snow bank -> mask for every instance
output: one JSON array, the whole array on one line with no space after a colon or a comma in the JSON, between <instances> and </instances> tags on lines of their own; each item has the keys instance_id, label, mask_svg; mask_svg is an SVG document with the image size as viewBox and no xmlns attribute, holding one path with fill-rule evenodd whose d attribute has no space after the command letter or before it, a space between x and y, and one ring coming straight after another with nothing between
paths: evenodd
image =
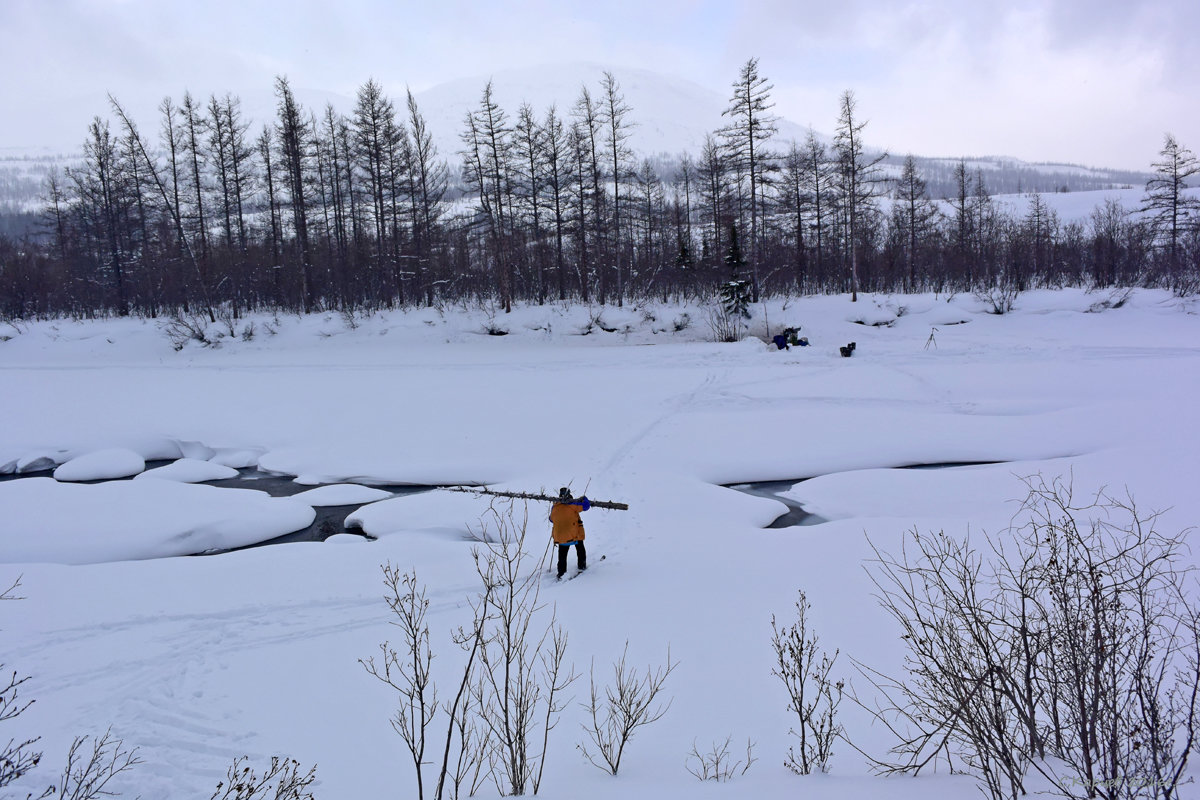
<instances>
[{"instance_id":1,"label":"snow bank","mask_svg":"<svg viewBox=\"0 0 1200 800\"><path fill-rule=\"evenodd\" d=\"M168 465L151 469L136 475L134 479L155 479L170 480L186 483L196 483L233 478L239 474L237 469L207 461L193 458L181 458Z\"/></svg>"},{"instance_id":2,"label":"snow bank","mask_svg":"<svg viewBox=\"0 0 1200 800\"><path fill-rule=\"evenodd\" d=\"M61 481L89 481L128 477L142 472L145 468L145 462L142 456L130 450L122 448L110 448L75 457L64 463L54 470L54 479Z\"/></svg>"},{"instance_id":3,"label":"snow bank","mask_svg":"<svg viewBox=\"0 0 1200 800\"><path fill-rule=\"evenodd\" d=\"M357 505L371 503L392 497L392 493L379 489L353 484L333 484L301 492L291 498L315 507L328 506Z\"/></svg>"},{"instance_id":4,"label":"snow bank","mask_svg":"<svg viewBox=\"0 0 1200 800\"><path fill-rule=\"evenodd\" d=\"M89 485L65 484L46 478L30 478L0 482L0 508L4 508L6 523L0 530L0 563L47 562L78 564L184 555L253 544L306 527L316 516L311 506L288 498L271 498L264 492L178 483L164 480L116 481Z\"/></svg>"}]
</instances>

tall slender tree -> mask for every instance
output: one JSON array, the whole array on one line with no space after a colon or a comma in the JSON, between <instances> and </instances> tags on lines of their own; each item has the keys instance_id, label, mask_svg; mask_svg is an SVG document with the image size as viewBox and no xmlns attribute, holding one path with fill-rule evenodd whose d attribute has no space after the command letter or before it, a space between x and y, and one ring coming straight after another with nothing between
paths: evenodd
<instances>
[{"instance_id":1,"label":"tall slender tree","mask_svg":"<svg viewBox=\"0 0 1200 800\"><path fill-rule=\"evenodd\" d=\"M630 135L631 123L628 118L631 110L620 90L619 84L611 72L605 70L601 83L603 97L601 101L605 144L610 161L613 190L613 259L616 282L617 305L622 307L625 291L621 257L623 246L621 231L621 186L631 176L628 164L631 154L627 142Z\"/></svg>"},{"instance_id":2,"label":"tall slender tree","mask_svg":"<svg viewBox=\"0 0 1200 800\"><path fill-rule=\"evenodd\" d=\"M205 211L205 192L204 177L206 173L205 152L202 143L207 125L202 108L189 92L185 92L181 106L183 130L183 141L189 169L190 191L196 240L199 244L198 253L202 270L207 271L209 258L208 227Z\"/></svg>"},{"instance_id":3,"label":"tall slender tree","mask_svg":"<svg viewBox=\"0 0 1200 800\"><path fill-rule=\"evenodd\" d=\"M564 251L564 237L568 212L568 193L571 183L571 154L569 138L563 123L557 114L556 107L552 104L547 111L541 126L545 149L546 180L548 191L548 200L553 218L555 241L555 268L559 300L566 300L566 289Z\"/></svg>"},{"instance_id":4,"label":"tall slender tree","mask_svg":"<svg viewBox=\"0 0 1200 800\"><path fill-rule=\"evenodd\" d=\"M448 176L445 164L437 160L438 153L432 135L410 89L406 101L410 128L412 133L412 172L414 204L416 211L413 227L413 236L416 255L418 288L424 285L425 304L434 305L434 283L431 276L422 276L422 270L430 264L435 243L438 239L438 226L443 213L443 202L448 186Z\"/></svg>"},{"instance_id":5,"label":"tall slender tree","mask_svg":"<svg viewBox=\"0 0 1200 800\"><path fill-rule=\"evenodd\" d=\"M823 281L826 276L826 257L829 239L827 232L834 207L834 183L837 174L826 147L817 137L811 127L807 134L802 154L804 167L804 190L811 200L811 239L814 248L816 273Z\"/></svg>"},{"instance_id":6,"label":"tall slender tree","mask_svg":"<svg viewBox=\"0 0 1200 800\"><path fill-rule=\"evenodd\" d=\"M283 304L281 284L282 254L282 218L277 189L278 173L273 157L275 142L274 128L266 124L256 142L259 157L263 165L263 188L265 192L270 243L270 261L266 266L271 276L275 303Z\"/></svg>"},{"instance_id":7,"label":"tall slender tree","mask_svg":"<svg viewBox=\"0 0 1200 800\"><path fill-rule=\"evenodd\" d=\"M607 194L604 188L604 177L601 158L603 119L601 102L593 98L586 85L581 87L580 94L571 112L578 131L579 158L582 175L578 190L585 195L590 210L590 221L581 218L581 240L586 243L590 238L598 283L597 291L600 304L606 302L608 294L608 272L601 259L601 244L607 239L606 202ZM581 266L586 274L589 266L585 253Z\"/></svg>"},{"instance_id":8,"label":"tall slender tree","mask_svg":"<svg viewBox=\"0 0 1200 800\"><path fill-rule=\"evenodd\" d=\"M873 209L873 203L883 179L879 166L887 154L871 156L867 154L862 138L862 132L867 123L856 118L856 102L852 91L846 90L841 97L839 119L834 143L838 153L847 228L847 245L849 254L852 302L856 301L859 284L859 235L863 228L863 220Z\"/></svg>"},{"instance_id":9,"label":"tall slender tree","mask_svg":"<svg viewBox=\"0 0 1200 800\"><path fill-rule=\"evenodd\" d=\"M938 209L929 197L926 182L919 173L914 156L910 154L905 159L900 175L896 183L896 203L893 208L893 217L898 223L904 246L906 288L914 293L917 289L920 244L927 241L939 215Z\"/></svg>"},{"instance_id":10,"label":"tall slender tree","mask_svg":"<svg viewBox=\"0 0 1200 800\"><path fill-rule=\"evenodd\" d=\"M706 245L703 249L707 266L714 266L722 251L723 228L732 225L732 219L727 210L729 191L728 182L728 157L712 136L707 134L698 167L700 183L699 191L702 216L712 225L709 235L704 237Z\"/></svg>"},{"instance_id":11,"label":"tall slender tree","mask_svg":"<svg viewBox=\"0 0 1200 800\"><path fill-rule=\"evenodd\" d=\"M542 233L543 199L546 165L544 134L531 105L523 102L518 111L517 119L513 132L514 157L514 170L517 186L516 195L522 204L531 238L532 257L534 261L536 294L539 303L545 303L547 289L544 256L542 249Z\"/></svg>"},{"instance_id":12,"label":"tall slender tree","mask_svg":"<svg viewBox=\"0 0 1200 800\"><path fill-rule=\"evenodd\" d=\"M132 151L139 155L174 225L175 231L182 248L196 275L200 297L210 321L216 321L212 298L204 271L184 232L182 213L177 203L172 204L168 189L159 175L155 160L151 156L134 122L114 96L109 95L110 104L125 128ZM176 201L180 195L175 194Z\"/></svg>"},{"instance_id":13,"label":"tall slender tree","mask_svg":"<svg viewBox=\"0 0 1200 800\"><path fill-rule=\"evenodd\" d=\"M1166 134L1159 161L1152 163L1156 174L1146 185L1146 196L1141 210L1149 213L1152 227L1167 256L1168 269L1172 282L1177 281L1181 266L1181 239L1190 225L1200 224L1200 199L1187 195L1184 191L1188 186L1187 179L1200 172L1200 161L1186 148L1179 144L1171 134Z\"/></svg>"},{"instance_id":14,"label":"tall slender tree","mask_svg":"<svg viewBox=\"0 0 1200 800\"><path fill-rule=\"evenodd\" d=\"M747 177L750 212L750 263L752 296L755 303L759 298L759 265L762 255L761 229L765 214L766 185L765 176L771 159L767 150L768 143L777 131L777 119L769 110L775 106L770 100L770 93L774 86L758 73L758 59L750 57L741 69L738 78L733 84L733 93L729 107L722 113L731 118L731 122L721 132L729 152L733 155L735 168Z\"/></svg>"},{"instance_id":15,"label":"tall slender tree","mask_svg":"<svg viewBox=\"0 0 1200 800\"><path fill-rule=\"evenodd\" d=\"M381 86L371 78L358 90L352 123L355 143L355 161L365 175L371 218L374 228L374 270L382 271L389 248L389 218L387 202L388 188L388 155L391 145L389 139L392 134L390 126L395 114L394 104L384 94Z\"/></svg>"},{"instance_id":16,"label":"tall slender tree","mask_svg":"<svg viewBox=\"0 0 1200 800\"><path fill-rule=\"evenodd\" d=\"M301 280L301 294L304 312L312 312L317 307L317 295L309 239L309 219L306 186L306 162L310 159L308 126L300 105L295 98L287 78L281 76L276 78L277 112L278 116L277 129L282 155L283 183L288 192L291 208L291 214L297 246Z\"/></svg>"},{"instance_id":17,"label":"tall slender tree","mask_svg":"<svg viewBox=\"0 0 1200 800\"><path fill-rule=\"evenodd\" d=\"M92 250L97 271L109 282L114 297L117 312L123 316L129 313L126 279L128 239L126 212L128 205L121 152L107 122L96 116L89 127L89 135L84 145L84 161L79 168L72 169L67 173L73 180L90 236L96 245Z\"/></svg>"},{"instance_id":18,"label":"tall slender tree","mask_svg":"<svg viewBox=\"0 0 1200 800\"><path fill-rule=\"evenodd\" d=\"M487 225L489 246L501 306L506 313L511 311L514 290L513 260L509 250L511 215L509 201L512 195L512 154L511 131L506 112L494 101L493 84L490 80L484 88L478 108L466 116L466 130L460 135L464 145L464 179L474 189L479 199L479 209Z\"/></svg>"}]
</instances>

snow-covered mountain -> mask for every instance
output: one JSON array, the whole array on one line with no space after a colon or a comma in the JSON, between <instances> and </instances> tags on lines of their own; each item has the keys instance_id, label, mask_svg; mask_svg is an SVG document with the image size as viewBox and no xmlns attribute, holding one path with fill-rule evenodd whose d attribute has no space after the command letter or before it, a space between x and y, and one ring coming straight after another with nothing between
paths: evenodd
<instances>
[{"instance_id":1,"label":"snow-covered mountain","mask_svg":"<svg viewBox=\"0 0 1200 800\"><path fill-rule=\"evenodd\" d=\"M460 79L441 84L414 94L423 115L427 118L441 154L454 154L461 146L459 137L466 114L477 108L488 80L492 80L493 98L508 114L511 123L522 103L529 103L540 120L551 105L555 105L561 118L567 118L585 85L596 100L602 95L601 82L607 69L612 73L630 111L627 119L633 124L628 142L635 152L647 156L688 152L699 154L706 136L730 122L722 113L729 105L727 93L677 77L653 71L580 62L527 69L498 71L488 76ZM778 138L803 140L807 128L787 120L778 121Z\"/></svg>"}]
</instances>

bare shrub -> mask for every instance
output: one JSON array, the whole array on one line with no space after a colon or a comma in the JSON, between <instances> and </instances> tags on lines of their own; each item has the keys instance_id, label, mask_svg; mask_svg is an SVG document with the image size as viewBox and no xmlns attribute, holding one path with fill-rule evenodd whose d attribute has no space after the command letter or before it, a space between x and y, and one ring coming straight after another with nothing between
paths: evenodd
<instances>
[{"instance_id":1,"label":"bare shrub","mask_svg":"<svg viewBox=\"0 0 1200 800\"><path fill-rule=\"evenodd\" d=\"M173 312L164 327L164 331L174 350L181 351L188 343L193 341L207 347L215 346L218 342L208 336L208 323L205 318L197 314L180 311Z\"/></svg>"},{"instance_id":2,"label":"bare shrub","mask_svg":"<svg viewBox=\"0 0 1200 800\"><path fill-rule=\"evenodd\" d=\"M1175 798L1196 741L1200 691L1200 617L1192 591L1191 568L1183 565L1184 535L1158 532L1155 514L1140 514L1130 496L1118 500L1102 491L1078 502L1069 480L1026 477L1028 493L1013 526L1002 536L988 538L986 550L943 534L909 533L899 557L876 552L873 575L882 605L902 626L907 679L893 679L863 668L883 697L875 712L900 738L883 770L915 772L940 759L954 760L979 776L989 797L1013 799L1025 793L1028 769L1036 770L1058 796L1073 798Z\"/></svg>"},{"instance_id":3,"label":"bare shrub","mask_svg":"<svg viewBox=\"0 0 1200 800\"><path fill-rule=\"evenodd\" d=\"M744 759L735 760L729 751L732 740L731 734L721 743L714 742L707 753L701 754L695 742L685 762L686 770L700 781L709 781L726 782L739 775L744 775L757 759L753 755L754 742L747 740Z\"/></svg>"},{"instance_id":4,"label":"bare shrub","mask_svg":"<svg viewBox=\"0 0 1200 800\"><path fill-rule=\"evenodd\" d=\"M705 318L715 342L730 343L740 341L746 330L745 320L740 314L730 313L720 306L706 309Z\"/></svg>"},{"instance_id":5,"label":"bare shrub","mask_svg":"<svg viewBox=\"0 0 1200 800\"><path fill-rule=\"evenodd\" d=\"M482 545L472 552L483 589L470 602L473 612L472 624L453 633L451 638L467 655L453 699L438 706L429 628L425 620L429 604L425 590L414 573L402 573L389 565L384 566L386 599L401 632L402 645L394 649L387 641L380 646L381 658L361 660L367 672L396 691L400 706L391 723L405 743L415 769L417 798L424 798L429 728L439 710L446 715L446 725L434 798L472 796L486 780L492 780L503 795L537 794L541 782L550 736L563 706L562 693L577 677L565 664L567 635L539 600L540 571L523 547L528 515L517 515L511 503L505 509L492 508L490 515L473 538Z\"/></svg>"},{"instance_id":6,"label":"bare shrub","mask_svg":"<svg viewBox=\"0 0 1200 800\"><path fill-rule=\"evenodd\" d=\"M260 775L248 764L245 756L234 759L227 771L226 780L219 782L210 800L313 800L313 795L309 788L315 780L316 766L302 773L298 762L287 758L272 757L268 768Z\"/></svg>"},{"instance_id":7,"label":"bare shrub","mask_svg":"<svg viewBox=\"0 0 1200 800\"><path fill-rule=\"evenodd\" d=\"M596 767L617 775L626 746L638 729L661 719L669 709L671 703L661 704L658 699L666 680L679 664L671 660L669 648L666 666L655 669L648 666L640 678L634 668L627 665L628 641L621 657L613 666L614 684L603 687L603 698L595 679L594 661L590 673L590 690L589 701L585 706L589 712L589 721L582 725L595 750L584 743L576 745L584 757Z\"/></svg>"},{"instance_id":8,"label":"bare shrub","mask_svg":"<svg viewBox=\"0 0 1200 800\"><path fill-rule=\"evenodd\" d=\"M777 662L771 672L784 684L789 696L788 710L796 714L799 722L798 730L794 728L788 732L799 739L799 752L790 746L784 764L794 773L802 775L816 771L828 772L834 741L842 734L842 727L836 722L837 710L842 698L844 682L832 680L831 673L839 653L836 649L832 655L819 649L819 637L808 628L807 616L811 606L804 592L800 591L796 604L796 620L781 631L772 615L772 643Z\"/></svg>"},{"instance_id":9,"label":"bare shrub","mask_svg":"<svg viewBox=\"0 0 1200 800\"><path fill-rule=\"evenodd\" d=\"M380 659L377 663L373 657L359 660L367 672L396 691L400 703L390 723L404 742L414 765L417 797L424 798L426 754L429 728L438 712L437 691L431 669L433 655L430 645L430 631L425 619L429 604L424 585L419 582L415 571L403 573L389 563L382 567L386 589L385 600L396 619L393 623L400 630L401 642L398 650L387 641L380 645ZM482 644L484 606L481 602L475 606L474 622L469 629L460 628L452 634L452 640L468 654L454 698L441 706L447 722L434 796L440 800L448 788L451 797L457 798L465 785L471 795L481 785L487 737L480 734L474 715L470 689L477 672L477 657Z\"/></svg>"},{"instance_id":10,"label":"bare shrub","mask_svg":"<svg viewBox=\"0 0 1200 800\"><path fill-rule=\"evenodd\" d=\"M568 637L550 609L548 621L540 598L540 569L526 551L527 509L518 515L511 503L503 511L493 506L488 523L492 532L480 537L486 544L474 551L476 569L484 585L477 613L482 618L479 680L473 685L475 710L489 738L488 754L492 780L503 795L519 795L539 791L551 732L563 707L562 693L578 676L564 664Z\"/></svg>"},{"instance_id":11,"label":"bare shrub","mask_svg":"<svg viewBox=\"0 0 1200 800\"><path fill-rule=\"evenodd\" d=\"M67 761L61 775L57 790L48 795L56 800L94 800L101 797L115 795L106 788L113 779L142 762L137 756L137 748L127 749L122 740L112 738L110 730L101 736L92 738L90 750L86 746L90 737L84 736L75 738L68 752Z\"/></svg>"},{"instance_id":12,"label":"bare shrub","mask_svg":"<svg viewBox=\"0 0 1200 800\"><path fill-rule=\"evenodd\" d=\"M977 300L990 307L989 313L1000 315L1006 314L1014 310L1016 298L1021 291L1013 284L998 284L993 286L976 291L974 295Z\"/></svg>"},{"instance_id":13,"label":"bare shrub","mask_svg":"<svg viewBox=\"0 0 1200 800\"><path fill-rule=\"evenodd\" d=\"M1089 306L1087 313L1097 313L1111 309L1120 309L1130 300L1133 294L1133 289L1129 288L1116 288L1109 291L1104 299L1098 301Z\"/></svg>"},{"instance_id":14,"label":"bare shrub","mask_svg":"<svg viewBox=\"0 0 1200 800\"><path fill-rule=\"evenodd\" d=\"M980 777L989 796L995 799L1022 795L1028 766L1027 748L1019 740L1028 720L1019 716L1001 663L1015 648L1004 646L1003 634L1011 631L993 603L980 595L984 591L982 558L969 539L957 540L942 533L924 534L914 530L905 537L899 557L876 552L872 577L878 589L878 600L899 624L907 651L904 661L906 678L892 678L859 665L882 698L871 711L899 740L891 750L891 761L876 761L878 771L918 773L942 760Z\"/></svg>"},{"instance_id":15,"label":"bare shrub","mask_svg":"<svg viewBox=\"0 0 1200 800\"><path fill-rule=\"evenodd\" d=\"M383 566L385 584L388 590L385 600L396 619L391 623L399 628L403 644L399 652L386 642L380 645L381 657L378 665L372 657L360 662L368 672L397 691L401 701L391 723L393 728L402 738L411 756L416 774L418 798L424 798L423 769L427 730L437 709L437 692L431 678L432 653L429 645L430 634L425 619L429 604L424 587L417 582L416 572L402 573L390 564Z\"/></svg>"},{"instance_id":16,"label":"bare shrub","mask_svg":"<svg viewBox=\"0 0 1200 800\"><path fill-rule=\"evenodd\" d=\"M11 738L0 750L0 788L6 787L39 765L42 754L32 749L39 739L36 737L19 741ZM32 700L22 700L19 695L19 687L28 680L28 676L20 677L14 671L0 690L0 722L17 717L32 704Z\"/></svg>"},{"instance_id":17,"label":"bare shrub","mask_svg":"<svg viewBox=\"0 0 1200 800\"><path fill-rule=\"evenodd\" d=\"M35 737L19 741L10 738L4 746L0 748L0 788L6 787L39 765L42 754L33 749L39 739ZM0 689L0 723L16 718L32 704L33 700L24 700L20 697L19 688L28 680L28 676L20 676L14 670ZM21 584L18 578L6 589L0 592L0 601L21 599L15 593ZM0 670L4 670L4 664L0 663Z\"/></svg>"}]
</instances>

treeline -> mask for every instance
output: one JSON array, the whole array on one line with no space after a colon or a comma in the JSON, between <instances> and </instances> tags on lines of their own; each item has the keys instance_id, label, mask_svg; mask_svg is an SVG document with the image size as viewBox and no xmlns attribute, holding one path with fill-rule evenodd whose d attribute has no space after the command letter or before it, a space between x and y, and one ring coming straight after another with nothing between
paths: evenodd
<instances>
[{"instance_id":1,"label":"treeline","mask_svg":"<svg viewBox=\"0 0 1200 800\"><path fill-rule=\"evenodd\" d=\"M709 135L700 154L683 154L673 171L633 153L628 144L636 119L611 72L564 109L500 108L489 83L462 124L458 154L437 153L427 123L410 92L399 107L372 79L359 88L352 114L302 108L285 77L276 79L277 118L253 131L236 96L163 100L154 133L146 134L113 97L111 121L97 117L88 128L82 163L48 177L42 235L18 239L0 234L0 312L5 316L190 313L236 317L247 310L353 310L465 301L490 303L507 310L514 301L568 300L621 304L629 300L710 297L732 282L746 286L752 301L765 293L956 290L1071 284L1167 286L1194 292L1200 270L1200 215L1185 181L1200 170L1193 154L1168 135L1142 208L1130 209L1109 201L1083 222L1062 222L1037 194L1019 218L996 207L981 171L955 166L953 198L935 203L912 156L898 172L864 147L864 126L851 91L841 97L836 136L828 143L814 135L780 148L768 84L751 58L734 81L724 128Z\"/></svg>"}]
</instances>

